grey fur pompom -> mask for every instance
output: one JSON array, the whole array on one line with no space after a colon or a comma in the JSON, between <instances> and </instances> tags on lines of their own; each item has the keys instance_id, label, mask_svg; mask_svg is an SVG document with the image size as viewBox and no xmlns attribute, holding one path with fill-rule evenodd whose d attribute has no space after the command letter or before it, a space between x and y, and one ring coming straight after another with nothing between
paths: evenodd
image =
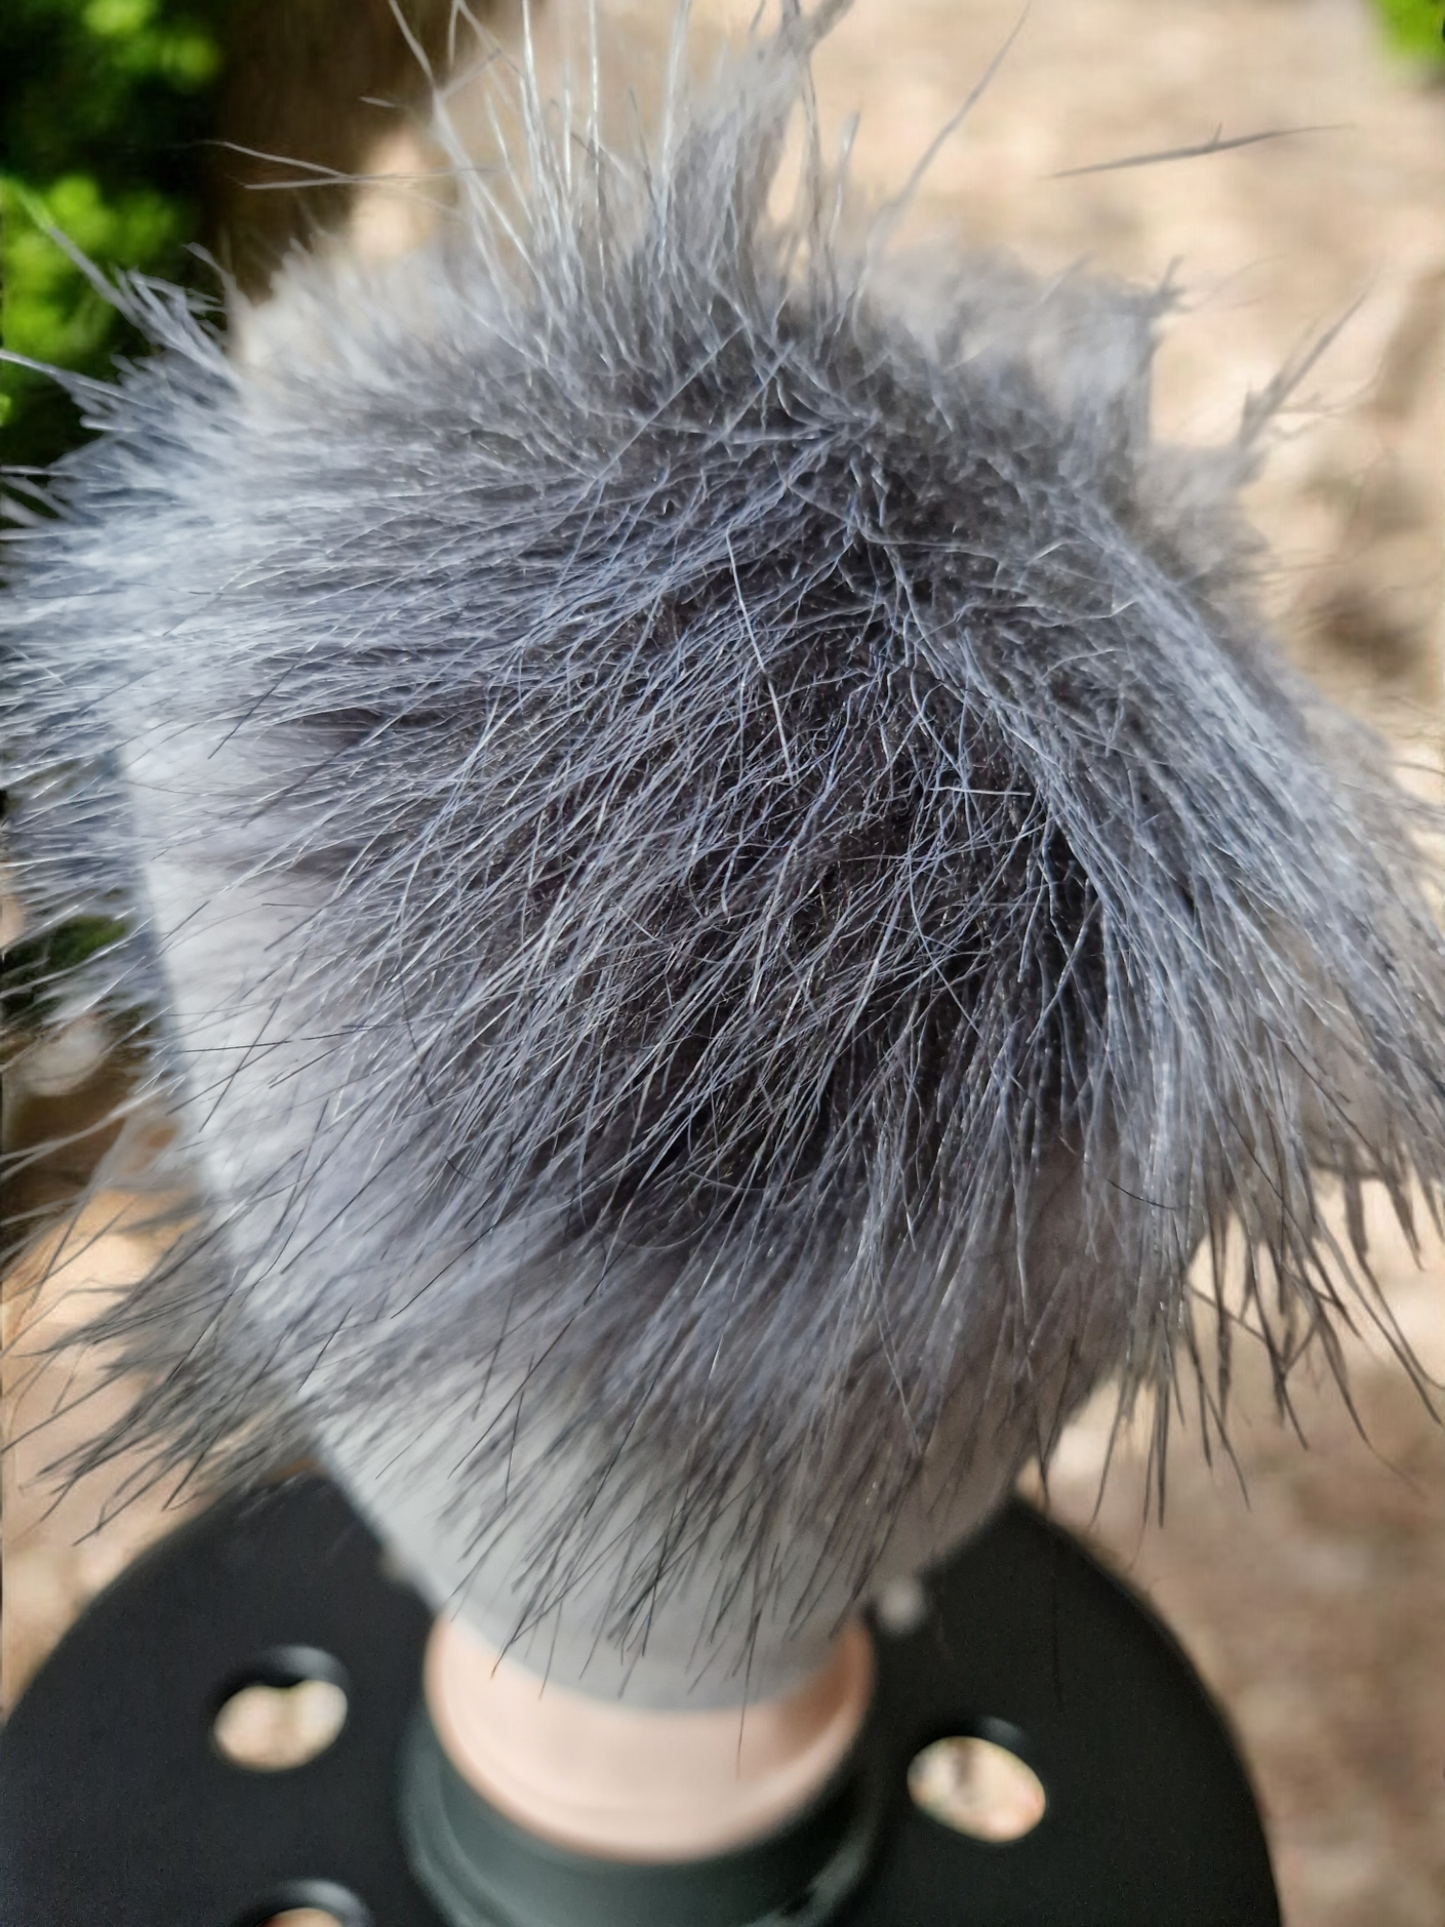
<instances>
[{"instance_id":1,"label":"grey fur pompom","mask_svg":"<svg viewBox=\"0 0 1445 1927\"><path fill-rule=\"evenodd\" d=\"M842 184L813 153L791 215L767 204L820 19L793 10L697 96L677 82L664 141L649 158L574 139L518 76L526 155L505 185L467 179L459 219L394 271L293 262L260 359L235 366L162 290L125 292L165 351L89 401L105 432L54 478L63 518L24 537L0 631L14 848L35 927L112 914L125 933L103 957L103 994L146 1024L202 1193L167 1262L97 1327L146 1386L126 1426L102 1440L240 1475L318 1441L344 1465L377 1466L424 1440L457 1571L497 1569L493 1621L521 1631L591 1585L608 1640L635 1655L670 1597L687 1598L699 1654L737 1655L865 1585L915 1509L913 1548L973 1521L1102 1376L1163 1394L1197 1356L1190 1260L1238 1227L1280 1368L1343 1313L1341 1275L1370 1298L1360 1242L1342 1274L1320 1188L1383 1180L1403 1217L1445 1179L1445 964L1408 803L1375 744L1287 672L1250 608L1251 547L1233 504L1260 422L1232 450L1195 456L1150 441L1147 378L1158 299L1078 276L1044 287L1003 261L968 258L905 311L876 231L856 252L834 237Z\"/></svg>"}]
</instances>

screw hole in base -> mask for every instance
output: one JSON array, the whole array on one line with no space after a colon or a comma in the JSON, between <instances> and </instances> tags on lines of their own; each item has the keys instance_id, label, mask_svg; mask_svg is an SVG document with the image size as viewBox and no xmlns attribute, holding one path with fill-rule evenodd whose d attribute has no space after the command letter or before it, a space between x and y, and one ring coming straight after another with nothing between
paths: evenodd
<instances>
[{"instance_id":1,"label":"screw hole in base","mask_svg":"<svg viewBox=\"0 0 1445 1927\"><path fill-rule=\"evenodd\" d=\"M1036 1773L1008 1746L978 1735L956 1735L939 1739L916 1754L908 1770L908 1789L915 1806L938 1824L974 1839L1003 1844L1027 1837L1043 1819L1047 1806L1046 1792Z\"/></svg>"}]
</instances>

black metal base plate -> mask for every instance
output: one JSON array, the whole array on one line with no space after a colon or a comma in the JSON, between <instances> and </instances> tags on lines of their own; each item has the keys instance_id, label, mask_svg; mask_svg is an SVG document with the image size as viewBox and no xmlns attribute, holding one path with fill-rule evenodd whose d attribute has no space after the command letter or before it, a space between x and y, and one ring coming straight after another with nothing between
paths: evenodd
<instances>
[{"instance_id":1,"label":"black metal base plate","mask_svg":"<svg viewBox=\"0 0 1445 1927\"><path fill-rule=\"evenodd\" d=\"M350 1927L444 1927L404 1860L397 1820L397 1762L417 1691L429 1615L333 1485L310 1476L220 1505L157 1547L92 1604L24 1694L0 1739L0 1920L13 1927L258 1927L286 1907L321 1906ZM1278 1927L1279 1915L1263 1834L1247 1781L1217 1713L1175 1642L1142 1605L1066 1535L1017 1503L927 1580L932 1612L908 1637L880 1636L876 1722L895 1786L876 1864L839 1919L847 1927ZM224 1758L211 1739L213 1715L239 1682L265 1676L278 1654L298 1647L330 1655L347 1685L349 1715L335 1743L309 1764L279 1773L247 1772ZM1048 1794L1048 1811L1033 1833L1008 1845L981 1843L943 1827L913 1806L905 1785L909 1762L926 1743L954 1733L1001 1738L1036 1771Z\"/></svg>"}]
</instances>

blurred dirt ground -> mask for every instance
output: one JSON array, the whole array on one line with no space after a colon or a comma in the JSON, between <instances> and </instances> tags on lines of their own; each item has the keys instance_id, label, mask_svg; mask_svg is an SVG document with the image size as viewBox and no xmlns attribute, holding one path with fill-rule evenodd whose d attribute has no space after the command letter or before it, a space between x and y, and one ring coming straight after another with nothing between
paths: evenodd
<instances>
[{"instance_id":1,"label":"blurred dirt ground","mask_svg":"<svg viewBox=\"0 0 1445 1927\"><path fill-rule=\"evenodd\" d=\"M923 177L901 243L1007 245L1049 273L1081 261L1151 283L1172 275L1183 295L1159 351L1157 419L1163 432L1206 442L1229 434L1244 398L1320 332L1342 324L1305 382L1251 503L1275 557L1265 593L1289 649L1314 675L1389 731L1428 784L1439 770L1441 561L1445 545L1445 93L1389 59L1363 0L1035 0L998 75ZM1241 1361L1230 1460L1204 1461L1194 1428L1180 1426L1171 1451L1165 1523L1146 1520L1143 1440L1127 1432L1109 1458L1113 1408L1103 1397L1069 1430L1051 1471L1048 1502L1157 1602L1224 1703L1250 1761L1264 1809L1290 1927L1445 1927L1445 1436L1385 1345L1362 1338L1349 1346L1360 1431L1332 1385L1302 1372L1295 1408L1308 1448L1277 1421L1262 1360ZM29 1429L65 1387L24 1357L45 1323L23 1267L7 1285L4 1692L7 1705L88 1596L178 1515L151 1493L99 1527L125 1474L53 1504L39 1473L64 1437ZM897 189L1020 20L1018 0L860 0L817 60L825 139L861 109L854 170L878 199ZM123 1192L97 1198L46 1293L51 1317L74 1317L91 1290L125 1289L154 1253ZM1417 1268L1398 1228L1382 1219L1372 1230L1379 1280L1430 1373L1445 1380L1445 1253L1431 1242ZM6 1095L10 1131L94 1108L112 1070L79 1038ZM657 84L669 0L617 0L606 10L643 98ZM352 200L351 243L385 252L403 245L420 217L415 195L372 182ZM1279 139L1202 158L1058 178L1062 171L1208 141L1217 129L1226 138L1283 129ZM379 137L364 171L415 167L422 147L400 119ZM567 38L560 0L536 17L544 60ZM744 25L752 6L699 5L703 27ZM91 1401L66 1426L95 1422Z\"/></svg>"}]
</instances>

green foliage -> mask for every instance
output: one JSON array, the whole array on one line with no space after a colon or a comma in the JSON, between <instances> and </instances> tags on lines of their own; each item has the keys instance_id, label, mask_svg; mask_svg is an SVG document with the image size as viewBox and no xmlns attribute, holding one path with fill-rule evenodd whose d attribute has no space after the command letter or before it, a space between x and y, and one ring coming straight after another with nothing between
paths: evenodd
<instances>
[{"instance_id":1,"label":"green foliage","mask_svg":"<svg viewBox=\"0 0 1445 1927\"><path fill-rule=\"evenodd\" d=\"M185 282L201 273L185 246L199 232L203 170L221 61L218 28L226 0L0 0L0 318L5 348L36 362L102 378L111 373L116 355L141 352L145 345L54 237L54 229L103 273L130 269ZM123 923L99 916L77 918L39 940L21 940L0 961L0 1030L44 1024L62 984L82 963L123 939ZM0 363L0 463L46 466L84 436L78 411L52 378L37 370Z\"/></svg>"},{"instance_id":2,"label":"green foliage","mask_svg":"<svg viewBox=\"0 0 1445 1927\"><path fill-rule=\"evenodd\" d=\"M1384 21L1388 38L1399 51L1408 56L1445 66L1445 0L1373 0Z\"/></svg>"},{"instance_id":3,"label":"green foliage","mask_svg":"<svg viewBox=\"0 0 1445 1927\"><path fill-rule=\"evenodd\" d=\"M32 1026L51 1013L59 985L86 961L122 941L127 929L121 920L99 916L80 916L59 927L43 940L21 940L0 956L0 1022L5 1026Z\"/></svg>"},{"instance_id":4,"label":"green foliage","mask_svg":"<svg viewBox=\"0 0 1445 1927\"><path fill-rule=\"evenodd\" d=\"M217 30L225 0L0 0L0 245L4 346L33 360L104 378L117 356L143 346L47 230L54 227L103 271L136 270L183 281L197 278L185 247L200 225L201 179L221 56ZM0 460L17 464L46 464L81 437L77 411L44 374L0 364Z\"/></svg>"}]
</instances>

